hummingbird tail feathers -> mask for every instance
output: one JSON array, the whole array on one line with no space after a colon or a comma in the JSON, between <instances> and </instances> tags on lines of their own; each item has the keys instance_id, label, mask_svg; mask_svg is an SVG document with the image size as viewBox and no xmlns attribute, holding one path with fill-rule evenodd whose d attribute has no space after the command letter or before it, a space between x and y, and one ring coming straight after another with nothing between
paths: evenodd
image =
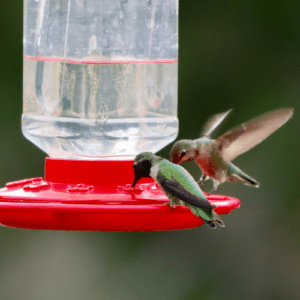
<instances>
[{"instance_id":1,"label":"hummingbird tail feathers","mask_svg":"<svg viewBox=\"0 0 300 300\"><path fill-rule=\"evenodd\" d=\"M212 209L201 209L197 207L191 205L187 205L190 209L193 214L201 218L210 228L215 229L217 224L222 227L225 227L225 225L223 221L219 215Z\"/></svg>"},{"instance_id":2,"label":"hummingbird tail feathers","mask_svg":"<svg viewBox=\"0 0 300 300\"><path fill-rule=\"evenodd\" d=\"M256 187L257 188L259 187L260 183L253 178L248 175L240 170L238 168L238 172L234 174L231 175L231 179L230 181L243 183L243 184Z\"/></svg>"},{"instance_id":3,"label":"hummingbird tail feathers","mask_svg":"<svg viewBox=\"0 0 300 300\"><path fill-rule=\"evenodd\" d=\"M214 211L213 210L214 221L218 223L218 225L222 226L220 227L225 227L225 225L223 221L219 215Z\"/></svg>"},{"instance_id":4,"label":"hummingbird tail feathers","mask_svg":"<svg viewBox=\"0 0 300 300\"><path fill-rule=\"evenodd\" d=\"M259 188L260 183L254 179L248 176L242 176L240 177L244 180L244 184L256 187L257 188Z\"/></svg>"},{"instance_id":5,"label":"hummingbird tail feathers","mask_svg":"<svg viewBox=\"0 0 300 300\"><path fill-rule=\"evenodd\" d=\"M210 228L215 229L216 229L217 226L216 225L214 221L208 221L204 220L204 221Z\"/></svg>"},{"instance_id":6,"label":"hummingbird tail feathers","mask_svg":"<svg viewBox=\"0 0 300 300\"><path fill-rule=\"evenodd\" d=\"M219 215L213 211L212 210L213 216L213 220L209 221L205 220L204 221L210 228L214 229L218 226L215 225L217 224L222 227L225 227L225 225L223 221Z\"/></svg>"}]
</instances>

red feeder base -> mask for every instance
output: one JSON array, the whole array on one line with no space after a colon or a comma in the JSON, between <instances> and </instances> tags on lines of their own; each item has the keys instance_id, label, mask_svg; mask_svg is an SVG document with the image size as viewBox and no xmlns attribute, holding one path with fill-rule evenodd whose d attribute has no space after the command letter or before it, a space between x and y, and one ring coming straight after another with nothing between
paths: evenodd
<instances>
[{"instance_id":1,"label":"red feeder base","mask_svg":"<svg viewBox=\"0 0 300 300\"><path fill-rule=\"evenodd\" d=\"M45 178L33 178L7 183L5 188L0 189L0 225L18 228L50 230L78 230L101 231L146 231L186 229L201 226L203 221L191 213L188 208L181 206L171 209L167 204L169 200L152 179L141 179L135 188L130 188L134 178L132 167L133 161L89 161L46 158L45 171ZM207 199L218 207L214 210L219 214L229 214L231 210L240 206L240 201L235 198L219 195L208 195Z\"/></svg>"}]
</instances>

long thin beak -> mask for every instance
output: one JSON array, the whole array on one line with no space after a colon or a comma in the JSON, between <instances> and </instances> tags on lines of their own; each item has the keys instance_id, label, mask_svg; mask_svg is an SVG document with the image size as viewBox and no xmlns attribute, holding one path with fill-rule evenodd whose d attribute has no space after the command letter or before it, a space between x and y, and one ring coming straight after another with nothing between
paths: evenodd
<instances>
[{"instance_id":1,"label":"long thin beak","mask_svg":"<svg viewBox=\"0 0 300 300\"><path fill-rule=\"evenodd\" d=\"M132 185L132 187L134 187L140 178L138 178L138 177L135 172L135 176L134 181Z\"/></svg>"},{"instance_id":2,"label":"long thin beak","mask_svg":"<svg viewBox=\"0 0 300 300\"><path fill-rule=\"evenodd\" d=\"M135 177L133 184L132 183L132 188L135 186L138 180L137 181Z\"/></svg>"}]
</instances>

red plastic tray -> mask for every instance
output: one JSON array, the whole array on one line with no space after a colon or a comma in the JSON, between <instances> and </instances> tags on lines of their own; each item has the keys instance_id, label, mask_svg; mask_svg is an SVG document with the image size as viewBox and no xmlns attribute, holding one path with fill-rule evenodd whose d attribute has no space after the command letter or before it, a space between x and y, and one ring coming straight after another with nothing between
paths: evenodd
<instances>
[{"instance_id":1,"label":"red plastic tray","mask_svg":"<svg viewBox=\"0 0 300 300\"><path fill-rule=\"evenodd\" d=\"M186 229L200 226L204 221L192 214L188 208L179 206L172 210L167 204L169 200L152 179L141 179L135 188L130 188L134 178L132 167L133 161L120 161L112 160L106 161L74 160L46 158L45 171L45 178L33 178L7 183L5 188L0 189L0 225L9 227L33 229L68 230L113 231L145 231ZM219 195L207 195L208 200L218 207L214 210L219 214L229 214L231 210L240 206L240 202L237 198Z\"/></svg>"}]
</instances>

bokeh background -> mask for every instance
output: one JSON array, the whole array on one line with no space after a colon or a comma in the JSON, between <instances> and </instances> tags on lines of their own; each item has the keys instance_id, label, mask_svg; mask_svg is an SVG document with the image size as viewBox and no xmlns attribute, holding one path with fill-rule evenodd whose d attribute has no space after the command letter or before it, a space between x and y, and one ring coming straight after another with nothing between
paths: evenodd
<instances>
[{"instance_id":1,"label":"bokeh background","mask_svg":"<svg viewBox=\"0 0 300 300\"><path fill-rule=\"evenodd\" d=\"M224 1L195 0L180 2L179 110L180 130L178 138L197 138L204 121L212 114L235 108L218 134L253 117L279 107L290 106L295 108L295 115L287 124L261 144L235 160L236 165L262 183L259 189L237 184L223 184L218 192L239 198L242 203L240 208L223 217L227 227L211 230L205 226L190 230L171 232L137 233L68 232L23 230L0 227L0 299L50 299L132 299L162 299L166 300L219 299L299 299L300 289L300 224L299 139L300 117L300 5L298 1L283 0L267 1ZM0 130L0 187L7 182L30 177L43 176L45 154L22 136L20 122L22 110L22 0L16 1L0 1L0 95L1 107ZM199 170L193 162L184 165L197 179L201 175ZM171 145L159 152L161 156L168 157Z\"/></svg>"}]
</instances>

